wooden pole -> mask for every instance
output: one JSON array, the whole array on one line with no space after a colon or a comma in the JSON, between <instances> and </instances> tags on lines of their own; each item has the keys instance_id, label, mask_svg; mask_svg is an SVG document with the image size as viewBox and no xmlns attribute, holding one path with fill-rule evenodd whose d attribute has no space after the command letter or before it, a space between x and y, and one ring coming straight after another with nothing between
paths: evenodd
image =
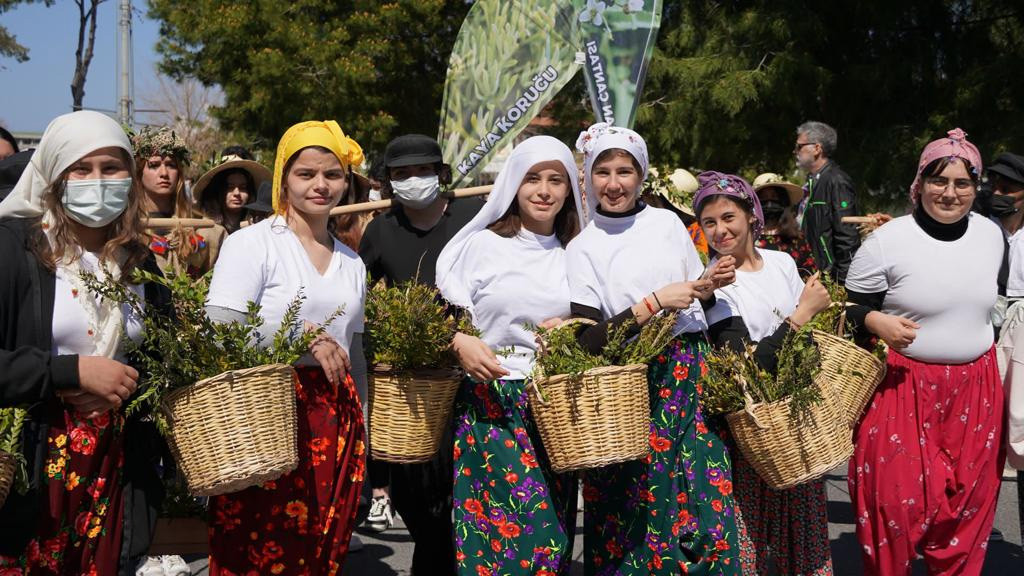
<instances>
[{"instance_id":1,"label":"wooden pole","mask_svg":"<svg viewBox=\"0 0 1024 576\"><path fill-rule=\"evenodd\" d=\"M331 217L346 214L360 213L378 210L385 210L390 208L394 204L391 199L366 202L335 207L330 212ZM466 188L456 189L450 193L449 197L460 198L485 195L491 192L493 185L478 186Z\"/></svg>"},{"instance_id":2,"label":"wooden pole","mask_svg":"<svg viewBox=\"0 0 1024 576\"><path fill-rule=\"evenodd\" d=\"M179 226L199 229L204 228L211 228L217 225L213 220L196 218L149 218L143 221L144 227L148 229L163 228L173 228Z\"/></svg>"}]
</instances>

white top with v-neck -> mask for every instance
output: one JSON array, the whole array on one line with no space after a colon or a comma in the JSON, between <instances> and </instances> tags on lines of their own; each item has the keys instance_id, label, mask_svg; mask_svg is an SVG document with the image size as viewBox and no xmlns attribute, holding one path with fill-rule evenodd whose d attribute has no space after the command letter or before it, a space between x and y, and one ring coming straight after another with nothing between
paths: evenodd
<instances>
[{"instance_id":1,"label":"white top with v-neck","mask_svg":"<svg viewBox=\"0 0 1024 576\"><path fill-rule=\"evenodd\" d=\"M363 262L356 253L335 238L331 260L323 274L316 269L304 247L282 217L277 216L240 230L225 240L215 267L206 305L245 312L249 301L259 303L264 324L260 329L264 346L269 344L288 306L300 291L305 297L299 318L319 325L339 306L344 311L328 328L328 333L348 352L353 332L363 332L366 271Z\"/></svg>"}]
</instances>

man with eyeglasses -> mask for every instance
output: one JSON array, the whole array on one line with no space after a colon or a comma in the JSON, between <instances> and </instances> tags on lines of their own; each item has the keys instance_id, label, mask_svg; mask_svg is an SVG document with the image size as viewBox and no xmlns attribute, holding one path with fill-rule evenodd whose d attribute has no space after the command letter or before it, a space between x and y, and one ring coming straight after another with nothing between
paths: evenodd
<instances>
[{"instance_id":1,"label":"man with eyeglasses","mask_svg":"<svg viewBox=\"0 0 1024 576\"><path fill-rule=\"evenodd\" d=\"M841 285L844 281L853 256L860 244L859 233L854 225L841 223L843 217L857 215L855 192L850 178L831 158L836 149L837 137L836 131L830 126L821 122L807 121L796 129L797 137L793 152L795 156L797 167L808 174L804 199L797 214L807 241L810 245L815 263L819 270L827 272Z\"/></svg>"}]
</instances>

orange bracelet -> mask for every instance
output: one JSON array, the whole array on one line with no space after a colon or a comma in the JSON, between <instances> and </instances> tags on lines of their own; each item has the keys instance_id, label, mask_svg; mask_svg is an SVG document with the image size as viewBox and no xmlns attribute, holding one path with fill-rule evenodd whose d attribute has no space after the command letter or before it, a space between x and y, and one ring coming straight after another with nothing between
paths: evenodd
<instances>
[{"instance_id":1,"label":"orange bracelet","mask_svg":"<svg viewBox=\"0 0 1024 576\"><path fill-rule=\"evenodd\" d=\"M650 314L653 316L656 312L653 307L646 298L645 296L642 300Z\"/></svg>"}]
</instances>

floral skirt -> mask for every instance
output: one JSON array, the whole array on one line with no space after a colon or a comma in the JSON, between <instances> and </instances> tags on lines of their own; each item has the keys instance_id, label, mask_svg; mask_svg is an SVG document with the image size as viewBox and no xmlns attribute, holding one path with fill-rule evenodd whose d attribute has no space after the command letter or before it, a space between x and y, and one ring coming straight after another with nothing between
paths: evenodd
<instances>
[{"instance_id":1,"label":"floral skirt","mask_svg":"<svg viewBox=\"0 0 1024 576\"><path fill-rule=\"evenodd\" d=\"M830 576L833 572L828 530L826 489L824 480L813 481L785 490L777 491L768 486L727 438L732 456L736 512L739 529L740 558L744 575L751 576L773 573L782 576ZM769 569L774 561L775 570Z\"/></svg>"},{"instance_id":2,"label":"floral skirt","mask_svg":"<svg viewBox=\"0 0 1024 576\"><path fill-rule=\"evenodd\" d=\"M574 474L559 475L552 472L532 420L527 411L527 397L523 380L499 380L480 384L467 378L461 386L455 407L454 478L455 539L458 573L475 576L568 574L575 528L577 483Z\"/></svg>"},{"instance_id":3,"label":"floral skirt","mask_svg":"<svg viewBox=\"0 0 1024 576\"><path fill-rule=\"evenodd\" d=\"M92 419L58 408L52 411L49 419L48 454L45 464L41 492L46 501L42 506L36 534L20 558L0 557L0 575L104 575L117 573L121 549L123 507L120 472L124 465L123 434L124 417L118 412L108 412Z\"/></svg>"},{"instance_id":4,"label":"floral skirt","mask_svg":"<svg viewBox=\"0 0 1024 576\"><path fill-rule=\"evenodd\" d=\"M705 423L699 401L701 390L699 379L707 370L701 355L710 348L700 335L685 334L672 341L649 367L648 378L651 405L650 454L644 459L587 471L584 476L585 573L601 575L739 574L738 542L733 503L731 468L725 444Z\"/></svg>"},{"instance_id":5,"label":"floral skirt","mask_svg":"<svg viewBox=\"0 0 1024 576\"><path fill-rule=\"evenodd\" d=\"M339 387L331 386L321 368L298 368L297 404L299 468L275 480L235 493L215 497L210 499L210 574L227 576L246 575L333 575L339 573L345 557L353 528L365 469L365 447L361 405L351 376Z\"/></svg>"},{"instance_id":6,"label":"floral skirt","mask_svg":"<svg viewBox=\"0 0 1024 576\"><path fill-rule=\"evenodd\" d=\"M1004 434L1005 413L1004 393L993 348L986 353L969 364L945 365L923 363L889 350L886 375L854 432L855 451L849 465L848 479L851 500L857 516L856 533L861 545L865 574L885 576L911 574L910 565L920 552L931 574L981 574L995 513L1005 457Z\"/></svg>"}]
</instances>

